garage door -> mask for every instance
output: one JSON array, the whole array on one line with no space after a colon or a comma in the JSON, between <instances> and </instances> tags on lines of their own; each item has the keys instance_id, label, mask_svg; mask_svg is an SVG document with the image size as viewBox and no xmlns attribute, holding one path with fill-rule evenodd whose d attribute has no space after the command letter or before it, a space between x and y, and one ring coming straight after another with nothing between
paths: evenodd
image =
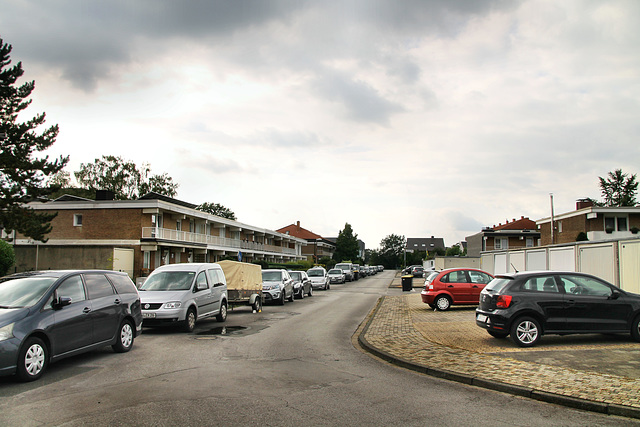
<instances>
[{"instance_id":1,"label":"garage door","mask_svg":"<svg viewBox=\"0 0 640 427\"><path fill-rule=\"evenodd\" d=\"M635 241L633 242L620 242L619 245L620 267L620 287L624 290L635 293L640 293L640 242Z\"/></svg>"}]
</instances>

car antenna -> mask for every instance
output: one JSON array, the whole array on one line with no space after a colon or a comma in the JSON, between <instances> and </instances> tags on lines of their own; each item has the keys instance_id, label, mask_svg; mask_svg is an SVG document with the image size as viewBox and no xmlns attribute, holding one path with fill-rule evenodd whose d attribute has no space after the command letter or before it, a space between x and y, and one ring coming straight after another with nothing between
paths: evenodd
<instances>
[{"instance_id":1,"label":"car antenna","mask_svg":"<svg viewBox=\"0 0 640 427\"><path fill-rule=\"evenodd\" d=\"M517 272L518 274L518 271L514 265L513 264L512 262L511 265L514 270L516 274Z\"/></svg>"}]
</instances>

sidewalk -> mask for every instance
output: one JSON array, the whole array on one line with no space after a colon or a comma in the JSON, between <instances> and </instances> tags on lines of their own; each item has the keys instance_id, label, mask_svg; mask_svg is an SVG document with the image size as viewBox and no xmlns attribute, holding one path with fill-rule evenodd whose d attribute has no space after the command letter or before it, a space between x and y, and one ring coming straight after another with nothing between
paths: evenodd
<instances>
[{"instance_id":1,"label":"sidewalk","mask_svg":"<svg viewBox=\"0 0 640 427\"><path fill-rule=\"evenodd\" d=\"M540 344L533 348L524 349L516 346L510 339L500 340L492 338L483 330L475 326L473 309L468 307L442 312L433 311L422 301L417 287L413 292L381 298L376 307L370 314L358 338L359 343L372 354L397 365L436 377L590 411L640 419L640 344L634 342L627 336L544 336ZM399 277L392 282L391 287L401 287Z\"/></svg>"}]
</instances>

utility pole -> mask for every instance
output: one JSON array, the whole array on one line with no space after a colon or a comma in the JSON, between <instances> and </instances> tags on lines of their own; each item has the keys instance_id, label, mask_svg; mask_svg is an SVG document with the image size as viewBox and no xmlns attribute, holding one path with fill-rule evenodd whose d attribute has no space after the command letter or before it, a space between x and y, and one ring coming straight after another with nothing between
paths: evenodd
<instances>
[{"instance_id":1,"label":"utility pole","mask_svg":"<svg viewBox=\"0 0 640 427\"><path fill-rule=\"evenodd\" d=\"M553 197L553 193L550 193L551 216L551 245L555 244L555 225L554 210Z\"/></svg>"}]
</instances>

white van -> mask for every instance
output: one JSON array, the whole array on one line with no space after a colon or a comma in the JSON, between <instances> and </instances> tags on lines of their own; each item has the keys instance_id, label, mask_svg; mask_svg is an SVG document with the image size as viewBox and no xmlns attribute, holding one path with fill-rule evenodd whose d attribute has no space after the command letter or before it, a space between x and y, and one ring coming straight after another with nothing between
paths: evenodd
<instances>
[{"instance_id":1,"label":"white van","mask_svg":"<svg viewBox=\"0 0 640 427\"><path fill-rule=\"evenodd\" d=\"M189 332L193 331L197 320L215 316L219 322L224 322L227 316L228 302L226 278L220 265L212 263L183 263L161 266L152 272L139 289L143 320L143 326L156 326L181 323L185 331Z\"/></svg>"}]
</instances>

